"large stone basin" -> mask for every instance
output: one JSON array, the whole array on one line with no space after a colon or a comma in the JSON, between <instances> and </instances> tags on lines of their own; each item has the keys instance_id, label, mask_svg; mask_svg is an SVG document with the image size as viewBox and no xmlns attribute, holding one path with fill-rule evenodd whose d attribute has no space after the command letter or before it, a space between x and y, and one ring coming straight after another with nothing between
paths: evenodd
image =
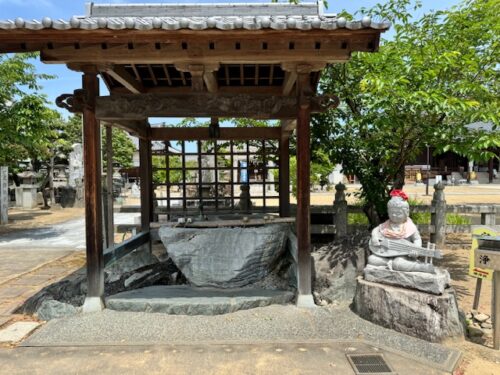
<instances>
[{"instance_id":1,"label":"large stone basin","mask_svg":"<svg viewBox=\"0 0 500 375\"><path fill-rule=\"evenodd\" d=\"M250 285L265 278L273 269L279 259L286 250L287 239L290 228L288 224L270 224L265 226L255 227L206 228L174 228L165 226L159 229L159 235L166 249L168 255L192 285L200 287L213 287L232 288Z\"/></svg>"}]
</instances>

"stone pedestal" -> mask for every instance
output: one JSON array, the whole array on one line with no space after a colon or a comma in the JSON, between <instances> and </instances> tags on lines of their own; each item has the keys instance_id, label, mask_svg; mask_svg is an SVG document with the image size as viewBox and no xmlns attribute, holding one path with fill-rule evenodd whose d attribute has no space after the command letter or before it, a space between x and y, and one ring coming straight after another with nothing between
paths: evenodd
<instances>
[{"instance_id":1,"label":"stone pedestal","mask_svg":"<svg viewBox=\"0 0 500 375\"><path fill-rule=\"evenodd\" d=\"M22 184L16 188L16 206L26 209L31 209L37 207L37 185L32 185Z\"/></svg>"},{"instance_id":2,"label":"stone pedestal","mask_svg":"<svg viewBox=\"0 0 500 375\"><path fill-rule=\"evenodd\" d=\"M353 309L359 316L376 324L414 337L433 342L439 342L450 337L463 336L464 329L459 317L458 307L454 290L450 288L445 289L443 295L439 296L423 292L366 281L359 276L353 305Z\"/></svg>"},{"instance_id":3,"label":"stone pedestal","mask_svg":"<svg viewBox=\"0 0 500 375\"><path fill-rule=\"evenodd\" d=\"M421 291L438 295L442 295L445 289L450 284L450 276L448 271L438 268L435 269L436 273L434 274L419 272L403 272L390 270L385 267L378 267L370 265L367 265L363 272L364 274L364 279L367 281L380 283L412 289L420 290Z\"/></svg>"}]
</instances>

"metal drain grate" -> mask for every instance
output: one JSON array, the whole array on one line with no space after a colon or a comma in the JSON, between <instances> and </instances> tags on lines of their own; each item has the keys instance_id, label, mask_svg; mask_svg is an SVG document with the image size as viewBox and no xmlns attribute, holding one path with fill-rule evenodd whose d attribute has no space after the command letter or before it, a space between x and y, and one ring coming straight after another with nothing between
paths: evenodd
<instances>
[{"instance_id":1,"label":"metal drain grate","mask_svg":"<svg viewBox=\"0 0 500 375\"><path fill-rule=\"evenodd\" d=\"M346 354L347 357L356 374L357 375L369 374L374 375L394 375L396 374L385 360L382 354Z\"/></svg>"}]
</instances>

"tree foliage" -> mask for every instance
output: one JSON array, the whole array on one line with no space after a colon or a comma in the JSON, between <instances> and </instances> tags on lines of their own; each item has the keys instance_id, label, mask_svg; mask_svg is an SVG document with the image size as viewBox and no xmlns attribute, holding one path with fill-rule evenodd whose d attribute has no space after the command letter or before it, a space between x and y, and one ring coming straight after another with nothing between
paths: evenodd
<instances>
[{"instance_id":1,"label":"tree foliage","mask_svg":"<svg viewBox=\"0 0 500 375\"><path fill-rule=\"evenodd\" d=\"M50 148L49 139L53 133L53 124L57 119L57 115L47 107L47 99L39 93L40 88L39 81L43 79L49 79L51 76L36 73L34 66L28 61L36 55L32 54L17 54L12 56L0 55L0 165L5 165L11 167L16 167L19 160L45 153Z\"/></svg>"},{"instance_id":2,"label":"tree foliage","mask_svg":"<svg viewBox=\"0 0 500 375\"><path fill-rule=\"evenodd\" d=\"M131 139L128 134L124 131L113 126L112 131L113 163L118 165L123 168L130 168L133 164L133 157L136 147ZM101 141L102 139L103 159L103 166L106 167L107 165L106 150L106 133L104 125L102 128L102 134Z\"/></svg>"},{"instance_id":3,"label":"tree foliage","mask_svg":"<svg viewBox=\"0 0 500 375\"><path fill-rule=\"evenodd\" d=\"M362 9L362 13L392 21L395 34L392 40L383 40L378 53L354 53L349 63L327 67L320 84L320 91L338 95L342 101L339 108L323 115L313 118L313 149L327 152L331 160L342 164L344 173L357 175L361 183L365 211L373 225L386 218L386 204L391 186L400 187L404 184L404 166L412 161L429 144L441 151L453 149L468 157L484 159L493 156L487 148L500 145L498 134L472 134L466 131L465 125L475 121L488 121L498 124L498 104L499 97L498 72L500 27L496 14L497 0L468 0L448 11L434 11L414 21L410 14L420 5L410 0L390 0L371 9Z\"/></svg>"}]
</instances>

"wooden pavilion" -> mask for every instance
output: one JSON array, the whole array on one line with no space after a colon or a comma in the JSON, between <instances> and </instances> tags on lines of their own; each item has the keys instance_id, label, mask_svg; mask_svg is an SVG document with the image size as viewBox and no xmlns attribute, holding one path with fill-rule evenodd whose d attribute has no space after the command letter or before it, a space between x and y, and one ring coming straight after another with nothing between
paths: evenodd
<instances>
[{"instance_id":1,"label":"wooden pavilion","mask_svg":"<svg viewBox=\"0 0 500 375\"><path fill-rule=\"evenodd\" d=\"M279 144L279 212L282 217L290 216L289 187L289 138L295 130L297 138L297 200L296 229L298 241L298 305L311 304L310 221L310 115L337 106L338 98L317 95L316 89L321 71L327 64L347 62L353 51L373 52L377 50L381 33L390 27L388 23L377 23L366 17L359 21L349 21L344 18L324 14L320 1L295 5L280 3L244 4L87 4L87 14L67 21L48 18L30 21L21 19L0 21L0 53L40 51L41 62L52 64L66 64L68 68L82 73L82 87L58 98L57 104L73 112L83 112L84 136L85 207L87 254L88 296L84 307L86 311L102 308L104 285L103 269L105 262L150 242L150 230L153 219L153 198L151 141L222 140L277 140ZM100 124L101 119L140 138L141 233L120 246L114 248L111 224L104 214L107 225L103 225L103 201L101 185ZM211 128L152 128L147 119L151 117L208 117L214 119ZM279 119L281 126L265 128L227 128L217 126L217 118L232 118ZM107 97L99 94L99 75L109 90Z\"/></svg>"}]
</instances>

